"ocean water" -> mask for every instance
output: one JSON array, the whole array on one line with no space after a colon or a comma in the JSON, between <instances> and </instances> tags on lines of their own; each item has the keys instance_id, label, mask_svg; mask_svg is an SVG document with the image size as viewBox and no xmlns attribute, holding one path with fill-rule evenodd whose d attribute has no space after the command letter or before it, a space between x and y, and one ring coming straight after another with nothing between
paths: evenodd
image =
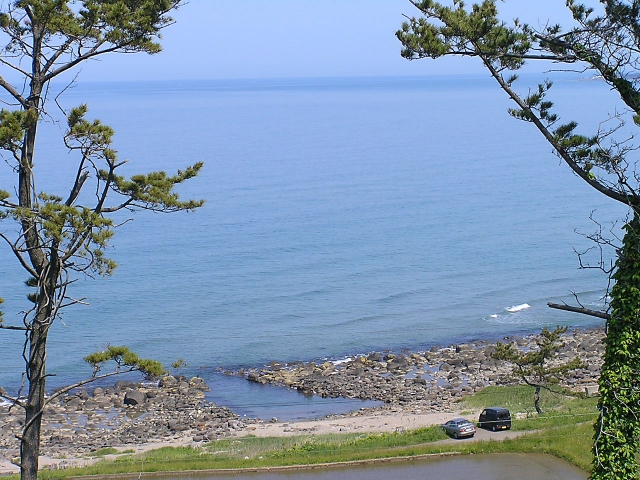
<instances>
[{"instance_id":1,"label":"ocean water","mask_svg":"<svg viewBox=\"0 0 640 480\"><path fill-rule=\"evenodd\" d=\"M510 102L490 78L474 77L347 78L78 84L59 99L65 108L87 102L90 114L113 126L120 158L131 160L122 170L129 174L161 169L170 171L200 160L207 165L199 177L180 187L180 195L207 200L197 212L166 215L141 212L125 215L108 254L120 264L112 278L79 278L70 292L90 304L68 308L51 332L48 359L51 386L63 385L91 374L81 357L108 344L126 344L140 354L169 364L180 357L189 365L178 373L201 375L215 386L209 398L247 415L307 417L360 406L355 403L306 398L282 389L264 388L216 373L216 369L258 366L273 361L331 359L378 350L416 349L480 338L499 338L557 325L590 327L601 323L598 319L548 309L546 302L572 302L575 292L583 304L597 308L605 292L606 276L595 270L580 270L576 253L592 246L581 234L595 231L590 215L603 224L623 218L626 210L592 190L562 165L533 126L513 119L506 112ZM584 133L591 133L617 104L604 83L560 76L551 93L564 120L579 119ZM58 135L64 126L52 120L42 126L36 163L39 190L66 196L77 158L62 149ZM7 323L19 323L26 301L25 275L5 247L0 250L0 294ZM0 331L0 385L14 392L20 385L22 334ZM0 188L11 190L11 171L3 165ZM10 234L15 227L4 223L2 231Z\"/></svg>"}]
</instances>

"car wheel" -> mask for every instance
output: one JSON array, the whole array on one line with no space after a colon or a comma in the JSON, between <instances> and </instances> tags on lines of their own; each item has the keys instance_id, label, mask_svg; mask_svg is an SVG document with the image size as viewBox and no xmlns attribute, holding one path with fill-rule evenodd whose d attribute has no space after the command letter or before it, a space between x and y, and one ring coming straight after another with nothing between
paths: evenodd
<instances>
[{"instance_id":1,"label":"car wheel","mask_svg":"<svg viewBox=\"0 0 640 480\"><path fill-rule=\"evenodd\" d=\"M453 435L454 438L457 439L458 439L458 433L456 432L454 432Z\"/></svg>"},{"instance_id":2,"label":"car wheel","mask_svg":"<svg viewBox=\"0 0 640 480\"><path fill-rule=\"evenodd\" d=\"M495 432L497 429L496 425L493 425L492 427L492 431Z\"/></svg>"}]
</instances>

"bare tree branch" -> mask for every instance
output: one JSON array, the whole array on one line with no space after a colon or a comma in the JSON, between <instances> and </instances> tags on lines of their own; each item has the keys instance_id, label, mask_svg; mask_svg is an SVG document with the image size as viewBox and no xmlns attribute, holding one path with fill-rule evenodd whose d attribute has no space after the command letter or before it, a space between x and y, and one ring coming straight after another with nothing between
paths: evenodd
<instances>
[{"instance_id":1,"label":"bare tree branch","mask_svg":"<svg viewBox=\"0 0 640 480\"><path fill-rule=\"evenodd\" d=\"M18 248L2 233L0 233L0 238L4 239L8 243L12 250L14 254L20 263L23 268L33 277L38 277L37 273L26 261L22 256Z\"/></svg>"},{"instance_id":2,"label":"bare tree branch","mask_svg":"<svg viewBox=\"0 0 640 480\"><path fill-rule=\"evenodd\" d=\"M22 107L28 108L28 104L26 99L10 84L2 77L0 77L0 87L4 88L5 90L19 102Z\"/></svg>"},{"instance_id":3,"label":"bare tree branch","mask_svg":"<svg viewBox=\"0 0 640 480\"><path fill-rule=\"evenodd\" d=\"M11 326L0 324L0 329L11 330L25 331L29 331L29 328L25 327L13 326Z\"/></svg>"},{"instance_id":4,"label":"bare tree branch","mask_svg":"<svg viewBox=\"0 0 640 480\"><path fill-rule=\"evenodd\" d=\"M131 368L123 371L115 371L89 378L84 380L65 387L56 391L55 393L48 397L45 401L45 405L49 404L53 400L63 394L68 392L72 390L93 382L97 380L102 379L121 374L133 372L139 370L135 368Z\"/></svg>"},{"instance_id":5,"label":"bare tree branch","mask_svg":"<svg viewBox=\"0 0 640 480\"><path fill-rule=\"evenodd\" d=\"M547 305L551 308L583 314L600 318L607 320L611 318L611 315L605 312L584 308L586 307L578 307L572 306L565 304L558 304L549 302Z\"/></svg>"}]
</instances>

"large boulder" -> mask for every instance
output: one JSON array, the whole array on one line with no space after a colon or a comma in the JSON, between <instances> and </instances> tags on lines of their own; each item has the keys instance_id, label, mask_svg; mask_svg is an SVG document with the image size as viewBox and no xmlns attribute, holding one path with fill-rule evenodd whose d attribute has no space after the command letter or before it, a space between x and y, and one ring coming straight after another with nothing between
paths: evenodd
<instances>
[{"instance_id":1,"label":"large boulder","mask_svg":"<svg viewBox=\"0 0 640 480\"><path fill-rule=\"evenodd\" d=\"M182 423L180 420L176 419L170 419L167 425L170 430L178 432L184 431L189 429L189 426Z\"/></svg>"},{"instance_id":2,"label":"large boulder","mask_svg":"<svg viewBox=\"0 0 640 480\"><path fill-rule=\"evenodd\" d=\"M86 400L91 397L90 396L85 389L80 389L76 394L77 397L83 400Z\"/></svg>"},{"instance_id":3,"label":"large boulder","mask_svg":"<svg viewBox=\"0 0 640 480\"><path fill-rule=\"evenodd\" d=\"M73 410L80 409L83 403L81 399L76 396L70 396L65 398L65 400L66 406L68 410Z\"/></svg>"},{"instance_id":4,"label":"large boulder","mask_svg":"<svg viewBox=\"0 0 640 480\"><path fill-rule=\"evenodd\" d=\"M116 391L120 391L129 388L133 387L134 385L132 382L124 380L120 380L116 382L115 381L114 388Z\"/></svg>"},{"instance_id":5,"label":"large boulder","mask_svg":"<svg viewBox=\"0 0 640 480\"><path fill-rule=\"evenodd\" d=\"M210 391L210 389L206 383L202 378L198 377L194 377L189 380L189 385L191 388L195 388L202 391Z\"/></svg>"},{"instance_id":6,"label":"large boulder","mask_svg":"<svg viewBox=\"0 0 640 480\"><path fill-rule=\"evenodd\" d=\"M125 395L124 400L124 405L139 405L143 404L146 400L146 395L138 390L128 390Z\"/></svg>"},{"instance_id":7,"label":"large boulder","mask_svg":"<svg viewBox=\"0 0 640 480\"><path fill-rule=\"evenodd\" d=\"M247 380L252 382L264 384L268 381L256 372L250 372L247 376Z\"/></svg>"},{"instance_id":8,"label":"large boulder","mask_svg":"<svg viewBox=\"0 0 640 480\"><path fill-rule=\"evenodd\" d=\"M367 359L372 362L381 362L382 360L382 355L380 354L381 353L375 352L368 355Z\"/></svg>"},{"instance_id":9,"label":"large boulder","mask_svg":"<svg viewBox=\"0 0 640 480\"><path fill-rule=\"evenodd\" d=\"M96 387L93 391L93 397L102 396L104 393L104 389L100 387Z\"/></svg>"},{"instance_id":10,"label":"large boulder","mask_svg":"<svg viewBox=\"0 0 640 480\"><path fill-rule=\"evenodd\" d=\"M178 384L178 380L173 376L171 375L167 375L163 377L159 380L159 385L161 388L175 386Z\"/></svg>"}]
</instances>

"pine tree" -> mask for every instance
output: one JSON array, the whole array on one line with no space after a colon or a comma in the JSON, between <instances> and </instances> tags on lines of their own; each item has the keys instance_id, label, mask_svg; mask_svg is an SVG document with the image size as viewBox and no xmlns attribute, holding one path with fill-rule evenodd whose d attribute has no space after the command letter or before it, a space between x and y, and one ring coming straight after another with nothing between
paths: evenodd
<instances>
[{"instance_id":1,"label":"pine tree","mask_svg":"<svg viewBox=\"0 0 640 480\"><path fill-rule=\"evenodd\" d=\"M636 459L640 436L640 281L640 172L635 171L637 147L623 131L624 124L640 126L640 1L600 0L598 11L572 0L565 0L575 25L567 31L557 24L536 28L515 20L509 24L499 19L496 1L489 0L467 7L464 2L457 0L449 7L430 0L413 0L413 4L423 15L408 20L396 34L403 46L401 55L408 59L466 56L478 58L515 105L509 112L514 118L531 123L552 146L556 154L586 183L607 197L628 206L629 214L612 278L616 282L610 293L611 301L607 312L594 312L578 307L571 309L607 318L604 362L600 380L599 418L595 426L592 479L636 479L638 474ZM588 72L603 79L628 110L609 116L599 130L589 135L577 134L578 121L561 123L548 96L553 83L546 81L522 95L516 90L517 72L528 61L551 62L555 70L566 64L568 69Z\"/></svg>"},{"instance_id":2,"label":"pine tree","mask_svg":"<svg viewBox=\"0 0 640 480\"><path fill-rule=\"evenodd\" d=\"M572 370L582 367L582 363L578 357L564 362L557 362L555 358L557 354L565 345L562 335L567 331L567 327L558 327L551 331L545 326L536 340L536 347L526 351L521 351L511 343L497 342L495 350L491 355L494 359L508 362L513 365L513 375L531 387L535 387L534 400L534 406L538 414L542 413L539 403L540 399L539 395L542 388L549 390L553 387L558 385L565 375Z\"/></svg>"},{"instance_id":3,"label":"pine tree","mask_svg":"<svg viewBox=\"0 0 640 480\"><path fill-rule=\"evenodd\" d=\"M37 479L41 421L45 405L47 340L50 329L63 308L76 303L68 292L75 277L84 274L109 275L117 265L103 254L114 233L113 214L121 210L143 209L159 212L171 212L197 209L203 202L193 200L181 201L174 191L175 186L197 175L203 163L197 163L172 175L156 172L125 177L119 174L119 169L125 162L119 160L112 146L113 129L99 121L87 119L88 107L82 104L66 112L66 132L61 140L77 161L76 175L58 192L38 192L34 165L54 161L43 152L36 158L35 148L39 124L48 114L48 94L54 81L84 62L109 53L158 53L161 49L159 41L161 30L173 22L169 14L181 5L179 0L19 0L4 3L0 8L0 34L4 45L0 53L0 86L14 101L15 109L3 109L0 113L0 145L7 168L0 181L0 219L3 223L14 222L17 228L5 229L0 235L26 273L27 283L34 291L28 298L32 303L21 325L8 325L0 320L0 328L24 333L25 358L26 400L11 399L25 410L25 421L20 441L21 479ZM141 359L124 347L112 347L85 358L94 368L94 377L105 362L114 360L118 371L125 369L154 373L163 371L159 362ZM6 231L18 231L13 238Z\"/></svg>"}]
</instances>

